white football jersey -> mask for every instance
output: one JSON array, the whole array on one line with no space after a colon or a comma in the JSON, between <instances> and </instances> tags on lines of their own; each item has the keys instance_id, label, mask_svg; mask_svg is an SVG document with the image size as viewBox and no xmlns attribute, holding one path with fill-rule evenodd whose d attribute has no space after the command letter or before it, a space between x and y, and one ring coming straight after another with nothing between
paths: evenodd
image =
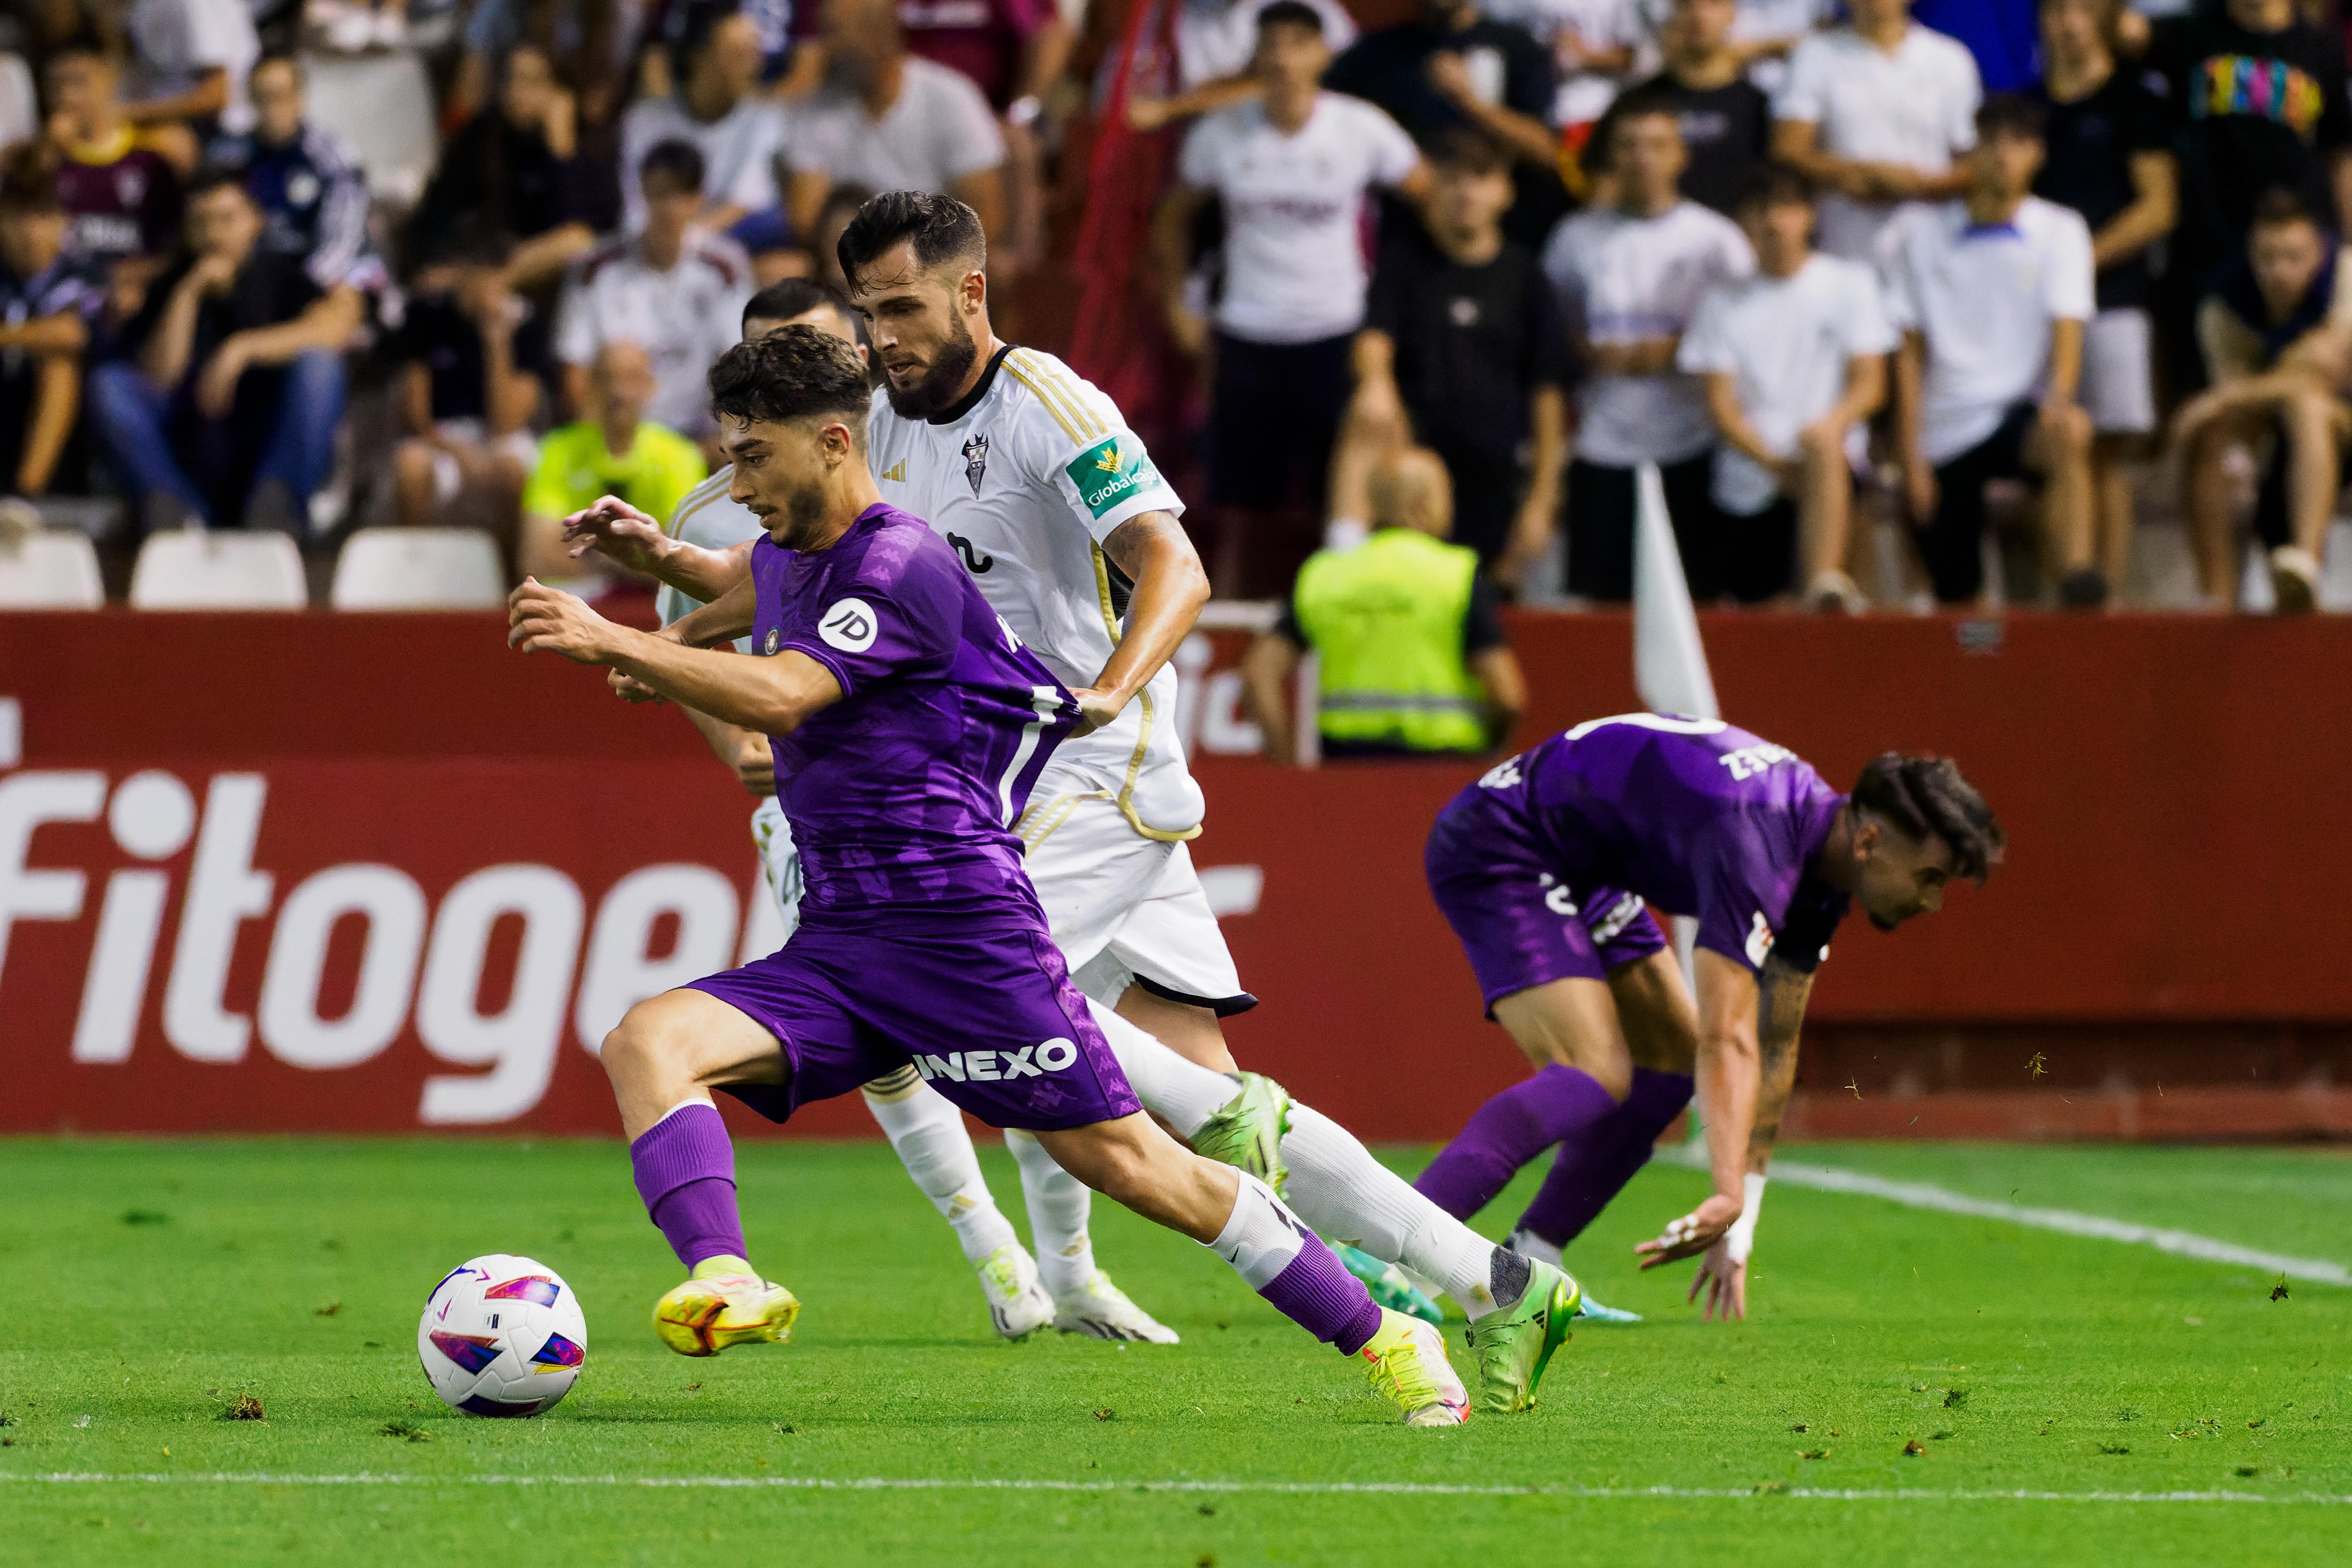
<instances>
[{"instance_id":1,"label":"white football jersey","mask_svg":"<svg viewBox=\"0 0 2352 1568\"><path fill-rule=\"evenodd\" d=\"M1090 685L1111 656L1121 635L1127 586L1103 554L1100 543L1130 517L1155 509L1180 515L1183 507L1112 401L1050 354L1013 347L997 354L971 398L944 423L900 417L877 390L869 425L870 460L885 501L927 521L956 549L987 601L1067 686ZM1113 725L1060 746L1052 768L1108 795L1139 834L1160 840L1191 839L1199 831L1205 806L1175 731L1177 676L1172 664L1163 666Z\"/></svg>"},{"instance_id":2,"label":"white football jersey","mask_svg":"<svg viewBox=\"0 0 2352 1568\"><path fill-rule=\"evenodd\" d=\"M755 538L765 531L757 517L730 497L732 465L729 464L687 494L665 526L665 532L674 538L709 549L723 551ZM656 609L662 625L667 626L704 602L666 583L657 590ZM738 652L750 653L751 638L748 634L735 641Z\"/></svg>"}]
</instances>

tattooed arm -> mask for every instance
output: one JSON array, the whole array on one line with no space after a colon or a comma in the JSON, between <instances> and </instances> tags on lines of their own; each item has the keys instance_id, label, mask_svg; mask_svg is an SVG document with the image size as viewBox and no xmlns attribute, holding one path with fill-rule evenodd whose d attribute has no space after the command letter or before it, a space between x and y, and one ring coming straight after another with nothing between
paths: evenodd
<instances>
[{"instance_id":1,"label":"tattooed arm","mask_svg":"<svg viewBox=\"0 0 2352 1568\"><path fill-rule=\"evenodd\" d=\"M1795 1080L1800 1031L1814 976L1785 963L1777 953L1768 957L1759 974L1759 1035L1760 1078L1756 1113L1748 1148L1747 1171L1759 1176L1766 1172Z\"/></svg>"}]
</instances>

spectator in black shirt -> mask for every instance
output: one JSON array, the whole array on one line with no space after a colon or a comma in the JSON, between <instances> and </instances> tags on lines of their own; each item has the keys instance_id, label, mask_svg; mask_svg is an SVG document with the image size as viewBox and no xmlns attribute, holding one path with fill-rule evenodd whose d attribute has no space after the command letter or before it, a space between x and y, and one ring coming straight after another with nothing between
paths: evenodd
<instances>
[{"instance_id":1,"label":"spectator in black shirt","mask_svg":"<svg viewBox=\"0 0 2352 1568\"><path fill-rule=\"evenodd\" d=\"M1630 90L1628 97L1643 103L1662 102L1675 114L1689 160L1679 183L1682 194L1727 215L1734 215L1768 160L1771 124L1770 99L1747 75L1753 53L1733 44L1731 35L1738 9L1737 0L1676 0L1658 37L1664 52L1664 70ZM1608 201L1600 150L1609 147L1614 115L1605 115L1584 150L1596 201Z\"/></svg>"},{"instance_id":2,"label":"spectator in black shirt","mask_svg":"<svg viewBox=\"0 0 2352 1568\"><path fill-rule=\"evenodd\" d=\"M528 290L555 284L572 261L594 246L584 176L578 152L573 95L558 82L545 54L526 44L509 52L497 103L471 118L447 142L410 225L412 251L429 254L457 244L459 228L469 219L508 235L516 245L505 269L509 287Z\"/></svg>"},{"instance_id":3,"label":"spectator in black shirt","mask_svg":"<svg viewBox=\"0 0 2352 1568\"><path fill-rule=\"evenodd\" d=\"M546 344L545 334L523 331L532 307L506 285L509 247L500 235L468 235L451 254L432 260L415 278L401 329L392 341L389 356L399 369L394 398L404 436L394 454L398 518L404 526L424 526L457 508L480 512L489 529L509 550L520 525L521 494L537 455L527 426L541 400L546 364L526 362Z\"/></svg>"},{"instance_id":4,"label":"spectator in black shirt","mask_svg":"<svg viewBox=\"0 0 2352 1568\"><path fill-rule=\"evenodd\" d=\"M2106 36L2115 0L2041 0L2039 10L2045 80L2032 95L2044 106L2046 154L2033 193L2079 212L2094 234L2097 312L2085 328L2078 399L2095 424L2092 472L2097 560L2111 585L2127 577L2133 521L2132 495L2122 460L2156 425L2147 252L2172 230L2177 212L2177 176L2165 111L2134 72L2119 71Z\"/></svg>"},{"instance_id":5,"label":"spectator in black shirt","mask_svg":"<svg viewBox=\"0 0 2352 1568\"><path fill-rule=\"evenodd\" d=\"M1392 440L1405 433L1437 454L1452 477L1454 542L1472 548L1502 582L1514 587L1548 543L1559 501L1559 479L1566 457L1569 359L1556 297L1531 252L1505 239L1499 221L1514 197L1507 162L1500 148L1476 131L1458 127L1437 137L1429 155L1433 180L1423 223L1387 237L1371 278L1365 327L1354 339L1352 356L1358 385L1350 413L1350 439Z\"/></svg>"},{"instance_id":6,"label":"spectator in black shirt","mask_svg":"<svg viewBox=\"0 0 2352 1568\"><path fill-rule=\"evenodd\" d=\"M91 263L64 254L68 220L58 198L54 179L37 148L26 143L12 151L0 175L0 496L37 497L47 492L76 420L79 399L81 361L91 322L105 304L106 278Z\"/></svg>"},{"instance_id":7,"label":"spectator in black shirt","mask_svg":"<svg viewBox=\"0 0 2352 1568\"><path fill-rule=\"evenodd\" d=\"M1444 130L1464 125L1482 131L1511 153L1517 198L1505 225L1514 240L1538 246L1567 203L1557 170L1559 141L1547 120L1555 92L1555 69L1549 55L1523 26L1482 17L1474 0L1423 0L1416 18L1365 35L1336 58L1323 78L1326 89L1369 100L1381 108L1424 147ZM1384 221L1400 225L1411 216L1402 204L1389 199Z\"/></svg>"},{"instance_id":8,"label":"spectator in black shirt","mask_svg":"<svg viewBox=\"0 0 2352 1568\"><path fill-rule=\"evenodd\" d=\"M2283 186L2295 191L2309 208L2342 228L2352 216L2352 104L2347 104L2345 56L2336 37L2299 19L2295 0L2228 0L2218 15L2205 8L2156 24L2149 39L2147 62L2164 80L2179 126L2174 143L2179 165L2179 219L2168 250L2164 306L2174 367L2194 384L2201 371L2189 340L2190 315L2218 270L2243 254L2254 204L2265 192Z\"/></svg>"},{"instance_id":9,"label":"spectator in black shirt","mask_svg":"<svg viewBox=\"0 0 2352 1568\"><path fill-rule=\"evenodd\" d=\"M341 351L361 320L361 297L347 285L322 292L299 257L261 250L263 214L235 175L214 170L199 176L187 193L187 250L148 292L146 305L125 330L123 347L131 357L100 365L89 374L89 393L94 425L135 497L149 507L165 501L208 526L260 525L301 530L309 499L329 476L345 388Z\"/></svg>"}]
</instances>

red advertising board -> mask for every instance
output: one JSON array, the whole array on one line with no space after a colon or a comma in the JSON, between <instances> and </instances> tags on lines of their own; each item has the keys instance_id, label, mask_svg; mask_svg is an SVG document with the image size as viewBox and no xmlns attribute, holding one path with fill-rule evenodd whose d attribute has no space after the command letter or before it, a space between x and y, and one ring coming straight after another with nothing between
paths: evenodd
<instances>
[{"instance_id":1,"label":"red advertising board","mask_svg":"<svg viewBox=\"0 0 2352 1568\"><path fill-rule=\"evenodd\" d=\"M607 1134L615 1126L594 1046L628 1003L773 942L745 829L750 804L677 714L612 702L593 671L509 654L494 616L137 615L0 615L0 1130L397 1130L475 1127ZM1703 622L1725 713L1845 778L1879 747L1933 748L1960 758L2011 826L2011 861L1985 892L1958 891L1942 915L1892 937L1850 928L1816 993L1815 1018L1831 1026L2352 1022L2339 890L2350 880L2352 624L2205 619L1814 620L1723 615ZM1438 807L1476 768L1440 763L1276 770L1255 759L1231 666L1238 635L1189 644L1182 724L1212 807L1195 852L1258 1009L1230 1026L1236 1051L1368 1135L1440 1137L1516 1070L1421 882L1421 839ZM1522 740L1634 704L1624 619L1527 615L1511 626L1537 697ZM856 1102L808 1111L794 1131L865 1132Z\"/></svg>"}]
</instances>

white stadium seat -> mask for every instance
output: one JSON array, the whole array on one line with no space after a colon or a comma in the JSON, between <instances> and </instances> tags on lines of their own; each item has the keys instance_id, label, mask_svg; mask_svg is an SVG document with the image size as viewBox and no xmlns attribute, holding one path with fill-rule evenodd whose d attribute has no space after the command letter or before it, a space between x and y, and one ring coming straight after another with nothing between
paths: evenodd
<instances>
[{"instance_id":1,"label":"white stadium seat","mask_svg":"<svg viewBox=\"0 0 2352 1568\"><path fill-rule=\"evenodd\" d=\"M81 534L52 529L15 536L0 535L0 609L89 609L102 606L104 595L98 559L90 540Z\"/></svg>"},{"instance_id":2,"label":"white stadium seat","mask_svg":"<svg viewBox=\"0 0 2352 1568\"><path fill-rule=\"evenodd\" d=\"M131 606L141 609L231 610L301 609L308 605L308 591L302 559L294 540L284 534L177 530L152 534L142 547L135 562L130 593Z\"/></svg>"},{"instance_id":3,"label":"white stadium seat","mask_svg":"<svg viewBox=\"0 0 2352 1568\"><path fill-rule=\"evenodd\" d=\"M496 547L487 535L472 529L373 528L354 531L341 549L332 580L330 601L338 610L377 610L495 608L504 603L507 591Z\"/></svg>"}]
</instances>

